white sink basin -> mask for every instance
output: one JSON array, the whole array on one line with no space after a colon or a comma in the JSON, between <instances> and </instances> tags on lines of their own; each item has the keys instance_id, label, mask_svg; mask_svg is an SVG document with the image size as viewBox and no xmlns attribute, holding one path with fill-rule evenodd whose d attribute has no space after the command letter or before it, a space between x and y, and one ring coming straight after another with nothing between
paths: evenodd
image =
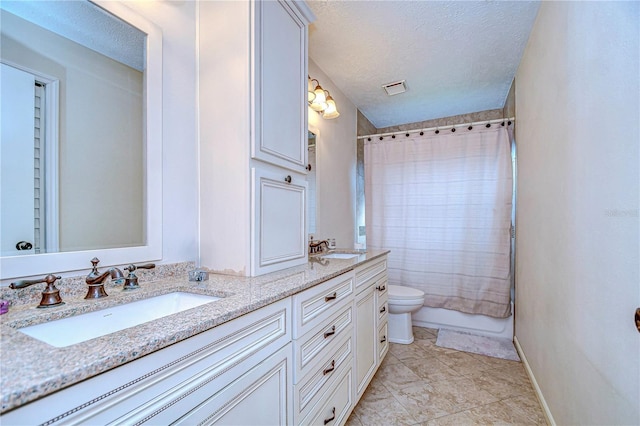
<instances>
[{"instance_id":1,"label":"white sink basin","mask_svg":"<svg viewBox=\"0 0 640 426\"><path fill-rule=\"evenodd\" d=\"M128 328L221 299L217 297L183 292L174 292L167 294L129 303L106 309L18 329L23 333L56 347L65 347Z\"/></svg>"},{"instance_id":2,"label":"white sink basin","mask_svg":"<svg viewBox=\"0 0 640 426\"><path fill-rule=\"evenodd\" d=\"M349 259L360 256L358 255L360 254L344 253L334 253L330 254L321 256L322 258L327 259Z\"/></svg>"}]
</instances>

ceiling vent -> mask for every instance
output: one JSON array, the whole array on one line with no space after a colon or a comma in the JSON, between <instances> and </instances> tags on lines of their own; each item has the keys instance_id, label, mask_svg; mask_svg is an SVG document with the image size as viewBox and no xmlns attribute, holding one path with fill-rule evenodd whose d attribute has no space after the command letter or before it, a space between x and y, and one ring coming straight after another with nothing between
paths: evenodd
<instances>
[{"instance_id":1,"label":"ceiling vent","mask_svg":"<svg viewBox=\"0 0 640 426\"><path fill-rule=\"evenodd\" d=\"M385 84L382 86L386 93L390 96L395 95L406 92L406 89L405 80L401 80L396 82Z\"/></svg>"}]
</instances>

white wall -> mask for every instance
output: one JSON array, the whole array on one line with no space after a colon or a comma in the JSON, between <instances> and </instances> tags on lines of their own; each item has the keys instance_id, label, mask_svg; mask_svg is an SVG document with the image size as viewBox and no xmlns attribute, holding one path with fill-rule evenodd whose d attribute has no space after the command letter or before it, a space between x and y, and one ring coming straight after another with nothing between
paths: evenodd
<instances>
[{"instance_id":1,"label":"white wall","mask_svg":"<svg viewBox=\"0 0 640 426\"><path fill-rule=\"evenodd\" d=\"M309 108L308 113L309 127L319 131L319 136L316 147L317 157L317 224L316 239L335 238L338 248L353 248L356 230L355 222L356 166L357 108L333 83L313 61L309 59L309 74L313 79L317 79L322 87L330 92L336 103L340 116L334 119L328 120L323 119L320 114Z\"/></svg>"},{"instance_id":2,"label":"white wall","mask_svg":"<svg viewBox=\"0 0 640 426\"><path fill-rule=\"evenodd\" d=\"M633 313L640 304L639 249L639 79L639 2L543 2L516 77L516 92L518 163L517 267L516 284L516 336L523 349L554 420L559 424L640 424L640 338L633 321Z\"/></svg>"},{"instance_id":3,"label":"white wall","mask_svg":"<svg viewBox=\"0 0 640 426\"><path fill-rule=\"evenodd\" d=\"M214 271L230 275L246 276L250 274L251 241L250 236L250 179L249 166L251 133L250 74L249 52L250 44L250 6L248 2L217 1L199 3L200 28L199 38L200 148L200 211L201 219L199 260L202 266Z\"/></svg>"},{"instance_id":4,"label":"white wall","mask_svg":"<svg viewBox=\"0 0 640 426\"><path fill-rule=\"evenodd\" d=\"M163 38L163 206L151 206L161 211L163 227L163 257L161 263L172 263L196 260L197 254L198 183L197 164L198 160L196 130L196 85L195 2L126 2L126 4L161 28Z\"/></svg>"}]
</instances>

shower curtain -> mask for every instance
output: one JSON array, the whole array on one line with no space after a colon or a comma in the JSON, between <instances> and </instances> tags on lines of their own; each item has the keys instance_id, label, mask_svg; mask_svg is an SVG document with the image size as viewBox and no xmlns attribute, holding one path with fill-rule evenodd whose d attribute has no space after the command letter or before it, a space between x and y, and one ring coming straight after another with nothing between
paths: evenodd
<instances>
[{"instance_id":1,"label":"shower curtain","mask_svg":"<svg viewBox=\"0 0 640 426\"><path fill-rule=\"evenodd\" d=\"M502 318L510 316L510 235L512 200L512 170L510 141L506 129L501 127L496 129L466 130L412 137L387 138L365 142L365 198L367 246L373 249L391 249L388 259L389 283L417 288L425 292L425 306L457 310L462 312Z\"/></svg>"}]
</instances>

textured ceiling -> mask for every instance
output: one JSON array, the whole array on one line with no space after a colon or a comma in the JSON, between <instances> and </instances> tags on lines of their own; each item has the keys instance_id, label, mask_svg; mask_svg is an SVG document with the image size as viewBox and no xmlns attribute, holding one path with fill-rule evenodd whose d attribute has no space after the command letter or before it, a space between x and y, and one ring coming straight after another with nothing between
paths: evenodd
<instances>
[{"instance_id":1,"label":"textured ceiling","mask_svg":"<svg viewBox=\"0 0 640 426\"><path fill-rule=\"evenodd\" d=\"M379 128L480 111L502 108L521 58L539 6L539 1L358 1L312 0L307 2L317 18L309 30L309 56L374 125ZM407 92L393 96L387 96L381 85L406 79Z\"/></svg>"},{"instance_id":2,"label":"textured ceiling","mask_svg":"<svg viewBox=\"0 0 640 426\"><path fill-rule=\"evenodd\" d=\"M145 34L93 4L87 1L54 0L50 1L14 1L0 0L0 8L95 51L143 72L145 61Z\"/></svg>"}]
</instances>

